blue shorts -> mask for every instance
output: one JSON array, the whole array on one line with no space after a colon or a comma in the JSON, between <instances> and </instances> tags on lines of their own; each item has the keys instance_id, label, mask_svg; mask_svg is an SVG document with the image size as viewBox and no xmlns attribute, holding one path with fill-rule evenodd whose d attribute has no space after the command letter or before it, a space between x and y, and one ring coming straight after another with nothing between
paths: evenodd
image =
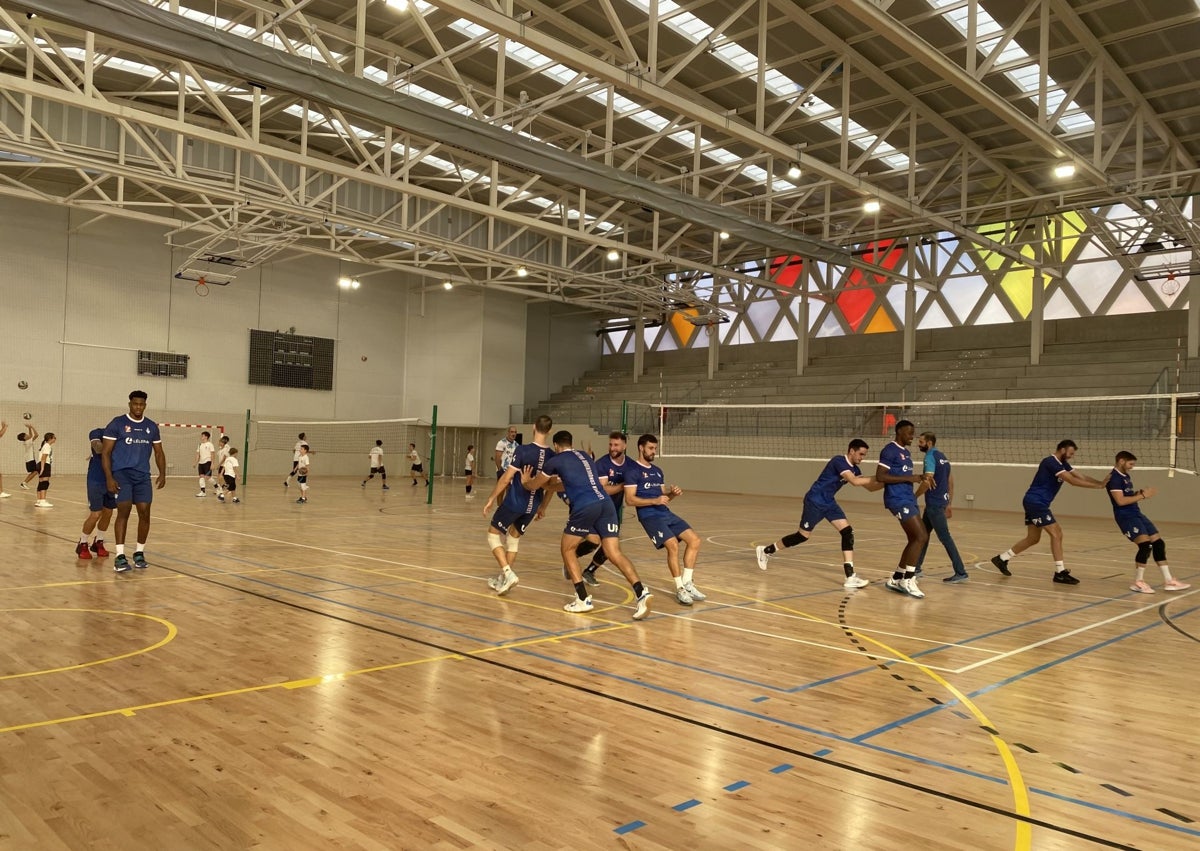
<instances>
[{"instance_id":1,"label":"blue shorts","mask_svg":"<svg viewBox=\"0 0 1200 851\"><path fill-rule=\"evenodd\" d=\"M1120 515L1115 515L1116 522L1122 533L1131 541L1138 537L1158 534L1157 528L1140 510L1135 513Z\"/></svg>"},{"instance_id":2,"label":"blue shorts","mask_svg":"<svg viewBox=\"0 0 1200 851\"><path fill-rule=\"evenodd\" d=\"M106 482L96 482L89 480L87 484L87 496L90 511L97 512L103 509L115 509L117 505L117 496L107 492Z\"/></svg>"},{"instance_id":3,"label":"blue shorts","mask_svg":"<svg viewBox=\"0 0 1200 851\"><path fill-rule=\"evenodd\" d=\"M510 527L514 527L518 537L524 534L533 521L536 512L525 513L521 511L512 509L502 504L495 512L490 522L490 527L503 534L507 534Z\"/></svg>"},{"instance_id":4,"label":"blue shorts","mask_svg":"<svg viewBox=\"0 0 1200 851\"><path fill-rule=\"evenodd\" d=\"M832 522L836 520L845 520L846 516L842 508L835 502L826 506L813 503L806 499L803 504L803 510L799 528L806 532L811 532L823 519Z\"/></svg>"},{"instance_id":5,"label":"blue shorts","mask_svg":"<svg viewBox=\"0 0 1200 851\"><path fill-rule=\"evenodd\" d=\"M681 518L668 511L668 513L652 515L646 519L638 518L640 522L656 549L662 549L670 539L678 538L683 532L691 529L690 525Z\"/></svg>"},{"instance_id":6,"label":"blue shorts","mask_svg":"<svg viewBox=\"0 0 1200 851\"><path fill-rule=\"evenodd\" d=\"M1025 513L1025 525L1030 525L1040 527L1052 525L1057 522L1049 506L1025 502L1024 501L1023 506Z\"/></svg>"},{"instance_id":7,"label":"blue shorts","mask_svg":"<svg viewBox=\"0 0 1200 851\"><path fill-rule=\"evenodd\" d=\"M118 503L132 502L138 504L151 503L153 499L153 483L149 472L129 468L113 471L113 477L120 487L116 497Z\"/></svg>"},{"instance_id":8,"label":"blue shorts","mask_svg":"<svg viewBox=\"0 0 1200 851\"><path fill-rule=\"evenodd\" d=\"M885 502L885 507L896 519L902 523L906 522L909 518L920 518L922 515L915 498L910 501L894 502Z\"/></svg>"},{"instance_id":9,"label":"blue shorts","mask_svg":"<svg viewBox=\"0 0 1200 851\"><path fill-rule=\"evenodd\" d=\"M589 504L577 511L573 510L564 529L564 535L579 537L586 537L593 534L597 535L602 539L619 537L619 526L616 509L611 500L607 499Z\"/></svg>"}]
</instances>

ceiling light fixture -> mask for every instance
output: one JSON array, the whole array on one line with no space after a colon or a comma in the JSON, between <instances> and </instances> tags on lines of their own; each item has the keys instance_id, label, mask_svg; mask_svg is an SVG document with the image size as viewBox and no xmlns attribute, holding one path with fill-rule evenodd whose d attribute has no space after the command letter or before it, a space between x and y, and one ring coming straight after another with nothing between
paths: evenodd
<instances>
[{"instance_id":1,"label":"ceiling light fixture","mask_svg":"<svg viewBox=\"0 0 1200 851\"><path fill-rule=\"evenodd\" d=\"M620 253L614 248L608 250L606 254L606 259L610 262L617 262L620 258Z\"/></svg>"},{"instance_id":2,"label":"ceiling light fixture","mask_svg":"<svg viewBox=\"0 0 1200 851\"><path fill-rule=\"evenodd\" d=\"M728 239L730 235L729 232L723 230L719 232L719 239L723 241Z\"/></svg>"},{"instance_id":3,"label":"ceiling light fixture","mask_svg":"<svg viewBox=\"0 0 1200 851\"><path fill-rule=\"evenodd\" d=\"M1076 172L1076 167L1074 163L1068 162L1062 162L1055 166L1053 172L1054 176L1059 179L1068 179L1074 176Z\"/></svg>"},{"instance_id":4,"label":"ceiling light fixture","mask_svg":"<svg viewBox=\"0 0 1200 851\"><path fill-rule=\"evenodd\" d=\"M339 278L337 283L340 288L348 290L353 289L357 290L360 286L360 283L358 279L345 276Z\"/></svg>"},{"instance_id":5,"label":"ceiling light fixture","mask_svg":"<svg viewBox=\"0 0 1200 851\"><path fill-rule=\"evenodd\" d=\"M408 0L384 0L386 6L401 11L406 11L409 5Z\"/></svg>"},{"instance_id":6,"label":"ceiling light fixture","mask_svg":"<svg viewBox=\"0 0 1200 851\"><path fill-rule=\"evenodd\" d=\"M792 162L789 166L787 172L787 177L792 180L796 180L800 178L802 173L800 165L798 162Z\"/></svg>"},{"instance_id":7,"label":"ceiling light fixture","mask_svg":"<svg viewBox=\"0 0 1200 851\"><path fill-rule=\"evenodd\" d=\"M525 265L520 265L515 270L517 276L523 278L528 275L528 271Z\"/></svg>"},{"instance_id":8,"label":"ceiling light fixture","mask_svg":"<svg viewBox=\"0 0 1200 851\"><path fill-rule=\"evenodd\" d=\"M451 281L447 280L442 283L442 288L448 291L452 290L454 285Z\"/></svg>"},{"instance_id":9,"label":"ceiling light fixture","mask_svg":"<svg viewBox=\"0 0 1200 851\"><path fill-rule=\"evenodd\" d=\"M876 214L880 212L881 208L881 204L879 200L875 198L872 198L865 201L863 205L863 211L868 214Z\"/></svg>"}]
</instances>

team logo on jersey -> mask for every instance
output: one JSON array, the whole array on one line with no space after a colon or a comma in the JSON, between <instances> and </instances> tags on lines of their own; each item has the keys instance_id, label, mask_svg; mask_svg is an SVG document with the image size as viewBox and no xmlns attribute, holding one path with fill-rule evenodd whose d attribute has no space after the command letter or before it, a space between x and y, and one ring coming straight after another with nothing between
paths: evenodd
<instances>
[{"instance_id":1,"label":"team logo on jersey","mask_svg":"<svg viewBox=\"0 0 1200 851\"><path fill-rule=\"evenodd\" d=\"M125 433L129 433L133 430L131 426L127 425L124 428Z\"/></svg>"}]
</instances>

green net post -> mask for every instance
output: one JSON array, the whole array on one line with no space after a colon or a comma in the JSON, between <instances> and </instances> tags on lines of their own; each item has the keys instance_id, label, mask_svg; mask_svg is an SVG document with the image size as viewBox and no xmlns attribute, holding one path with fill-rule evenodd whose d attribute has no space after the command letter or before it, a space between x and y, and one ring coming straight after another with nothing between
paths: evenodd
<instances>
[{"instance_id":1,"label":"green net post","mask_svg":"<svg viewBox=\"0 0 1200 851\"><path fill-rule=\"evenodd\" d=\"M251 410L247 408L245 422L245 434L242 452L243 458L241 467L242 471L242 486L246 487L248 473L249 449L251 418Z\"/></svg>"},{"instance_id":2,"label":"green net post","mask_svg":"<svg viewBox=\"0 0 1200 851\"><path fill-rule=\"evenodd\" d=\"M437 416L438 406L434 405L432 411L430 436L429 467L427 478L427 504L432 504L433 500L433 496L437 439Z\"/></svg>"},{"instance_id":3,"label":"green net post","mask_svg":"<svg viewBox=\"0 0 1200 851\"><path fill-rule=\"evenodd\" d=\"M624 434L628 434L628 401L622 401L621 422L621 432Z\"/></svg>"}]
</instances>

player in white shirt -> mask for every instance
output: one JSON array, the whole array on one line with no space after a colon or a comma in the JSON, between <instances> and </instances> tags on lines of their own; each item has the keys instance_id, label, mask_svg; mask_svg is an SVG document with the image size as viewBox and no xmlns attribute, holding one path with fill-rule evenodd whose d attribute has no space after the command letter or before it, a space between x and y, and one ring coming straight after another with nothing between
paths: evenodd
<instances>
[{"instance_id":1,"label":"player in white shirt","mask_svg":"<svg viewBox=\"0 0 1200 851\"><path fill-rule=\"evenodd\" d=\"M237 471L239 464L237 457L238 451L236 447L229 447L221 463L219 474L223 478L226 491L232 495L232 502L236 504L240 503L240 498L236 495L237 479ZM218 493L218 500L223 503L225 499L225 493Z\"/></svg>"},{"instance_id":2,"label":"player in white shirt","mask_svg":"<svg viewBox=\"0 0 1200 851\"><path fill-rule=\"evenodd\" d=\"M498 480L512 461L518 445L516 440L517 430L513 425L507 429L506 437L498 442L494 451L494 461L496 468L496 476Z\"/></svg>"},{"instance_id":3,"label":"player in white shirt","mask_svg":"<svg viewBox=\"0 0 1200 851\"><path fill-rule=\"evenodd\" d=\"M38 452L38 472L37 499L34 503L35 507L44 508L52 507L52 504L46 498L50 484L53 459L53 445L56 441L55 433L47 432L43 438L42 444Z\"/></svg>"},{"instance_id":4,"label":"player in white shirt","mask_svg":"<svg viewBox=\"0 0 1200 851\"><path fill-rule=\"evenodd\" d=\"M211 434L205 430L201 435L201 440L197 447L196 460L199 487L199 491L195 496L199 498L206 497L206 481L212 477L212 465L215 449L211 441Z\"/></svg>"},{"instance_id":5,"label":"player in white shirt","mask_svg":"<svg viewBox=\"0 0 1200 851\"><path fill-rule=\"evenodd\" d=\"M296 502L299 504L306 504L309 487L307 482L310 464L309 451L309 447L307 443L301 443L300 453L297 459L297 470L296 468L297 481L300 487L301 494Z\"/></svg>"},{"instance_id":6,"label":"player in white shirt","mask_svg":"<svg viewBox=\"0 0 1200 851\"><path fill-rule=\"evenodd\" d=\"M229 456L231 448L229 445L229 437L226 435L222 435L219 440L217 452L216 463L217 475L213 476L213 483L215 492L220 495L223 485L222 481L223 477L222 471L225 459Z\"/></svg>"},{"instance_id":7,"label":"player in white shirt","mask_svg":"<svg viewBox=\"0 0 1200 851\"><path fill-rule=\"evenodd\" d=\"M288 476L283 483L284 487L287 488L292 477L298 475L298 469L300 465L300 458L303 453L303 449L307 448L306 440L306 436L303 432L298 434L298 442L294 445L293 456L293 462L292 469Z\"/></svg>"},{"instance_id":8,"label":"player in white shirt","mask_svg":"<svg viewBox=\"0 0 1200 851\"><path fill-rule=\"evenodd\" d=\"M25 431L18 434L18 440L21 444L25 457L25 468L27 475L20 485L21 490L28 490L27 484L37 475L37 459L38 447L35 443L38 433L31 423L27 423Z\"/></svg>"},{"instance_id":9,"label":"player in white shirt","mask_svg":"<svg viewBox=\"0 0 1200 851\"><path fill-rule=\"evenodd\" d=\"M386 482L386 471L383 458L384 454L382 440L376 440L375 446L370 449L369 454L370 469L368 478L364 479L361 486L365 488L367 481L374 478L377 472L381 477L382 481L382 490L387 491L389 487Z\"/></svg>"},{"instance_id":10,"label":"player in white shirt","mask_svg":"<svg viewBox=\"0 0 1200 851\"><path fill-rule=\"evenodd\" d=\"M474 496L472 492L475 478L474 473L475 456L474 453L474 445L468 445L464 465L464 472L466 479L466 499L473 499Z\"/></svg>"},{"instance_id":11,"label":"player in white shirt","mask_svg":"<svg viewBox=\"0 0 1200 851\"><path fill-rule=\"evenodd\" d=\"M416 487L418 475L428 486L428 479L423 469L423 465L421 456L418 452L415 444L411 443L409 445L408 457L411 463L410 472L412 479L412 486Z\"/></svg>"}]
</instances>

